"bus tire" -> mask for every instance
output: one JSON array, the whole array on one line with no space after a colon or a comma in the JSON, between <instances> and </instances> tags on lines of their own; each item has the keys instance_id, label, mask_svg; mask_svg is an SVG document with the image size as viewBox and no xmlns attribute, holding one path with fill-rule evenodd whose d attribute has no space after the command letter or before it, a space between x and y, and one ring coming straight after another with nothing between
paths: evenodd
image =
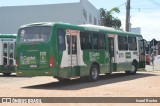
<instances>
[{"instance_id":1,"label":"bus tire","mask_svg":"<svg viewBox=\"0 0 160 106\"><path fill-rule=\"evenodd\" d=\"M93 81L91 82L96 81L97 81L99 77L99 69L97 65L93 64L90 69L89 77L89 81Z\"/></svg>"},{"instance_id":2,"label":"bus tire","mask_svg":"<svg viewBox=\"0 0 160 106\"><path fill-rule=\"evenodd\" d=\"M12 74L10 73L3 73L4 76L10 76Z\"/></svg>"},{"instance_id":3,"label":"bus tire","mask_svg":"<svg viewBox=\"0 0 160 106\"><path fill-rule=\"evenodd\" d=\"M131 70L126 71L125 70L126 74L132 75L135 75L137 71L138 66L137 62L133 62L132 65Z\"/></svg>"}]
</instances>

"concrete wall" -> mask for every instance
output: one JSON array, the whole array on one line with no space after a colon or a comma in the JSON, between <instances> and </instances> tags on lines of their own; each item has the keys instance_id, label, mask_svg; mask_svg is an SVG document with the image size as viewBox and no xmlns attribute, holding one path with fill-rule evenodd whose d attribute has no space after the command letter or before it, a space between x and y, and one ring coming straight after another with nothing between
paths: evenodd
<instances>
[{"instance_id":1,"label":"concrete wall","mask_svg":"<svg viewBox=\"0 0 160 106\"><path fill-rule=\"evenodd\" d=\"M99 24L99 11L87 0L80 0L80 2L71 3L57 4L41 5L23 6L14 6L4 7L0 7L0 33L17 33L18 28L22 25L31 23L40 22L62 22L74 24L80 25L78 24L94 24L94 17L96 17L96 24ZM87 12L88 13L87 18L88 19L87 22L84 18L83 14L83 10L84 8ZM91 14L92 18L92 23L89 22L89 14Z\"/></svg>"},{"instance_id":2,"label":"concrete wall","mask_svg":"<svg viewBox=\"0 0 160 106\"><path fill-rule=\"evenodd\" d=\"M84 18L83 16L83 24L89 24L94 24L94 16L96 18L96 22L97 24L95 25L101 25L99 24L100 18L100 14L99 10L92 5L88 0L80 0L80 1L82 8L83 9L87 10L87 22ZM89 16L91 13L92 19L91 17L92 21L91 23L89 21Z\"/></svg>"},{"instance_id":3,"label":"concrete wall","mask_svg":"<svg viewBox=\"0 0 160 106\"><path fill-rule=\"evenodd\" d=\"M69 3L65 4L58 4L46 5L28 6L21 6L5 7L1 7L0 10L0 33L17 33L17 29L22 25L35 22L64 22L74 24L80 24L82 23L81 14L81 10L80 3Z\"/></svg>"}]
</instances>

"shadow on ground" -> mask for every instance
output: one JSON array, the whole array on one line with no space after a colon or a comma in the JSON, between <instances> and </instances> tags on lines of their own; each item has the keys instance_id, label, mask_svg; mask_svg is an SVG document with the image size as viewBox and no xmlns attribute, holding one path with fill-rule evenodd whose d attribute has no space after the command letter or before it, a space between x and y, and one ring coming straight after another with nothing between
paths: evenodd
<instances>
[{"instance_id":1,"label":"shadow on ground","mask_svg":"<svg viewBox=\"0 0 160 106\"><path fill-rule=\"evenodd\" d=\"M152 76L156 76L153 74L143 73L139 73L135 75L127 75L123 73L114 73L109 76L101 75L98 81L96 82L88 82L87 79L82 78L80 79L76 79L65 82L54 82L42 84L30 86L23 87L21 88L28 89L37 89L54 90L76 90L83 89L87 88L94 87L102 85L117 83L124 81L128 81L136 79L148 77Z\"/></svg>"},{"instance_id":2,"label":"shadow on ground","mask_svg":"<svg viewBox=\"0 0 160 106\"><path fill-rule=\"evenodd\" d=\"M17 77L15 73L12 74L8 76L2 75L4 74L0 74L0 77Z\"/></svg>"}]
</instances>

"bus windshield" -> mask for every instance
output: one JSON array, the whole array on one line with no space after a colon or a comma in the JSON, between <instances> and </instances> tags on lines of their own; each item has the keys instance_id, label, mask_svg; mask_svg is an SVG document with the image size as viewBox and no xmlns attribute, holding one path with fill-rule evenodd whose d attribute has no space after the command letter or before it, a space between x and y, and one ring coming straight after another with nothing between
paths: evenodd
<instances>
[{"instance_id":1,"label":"bus windshield","mask_svg":"<svg viewBox=\"0 0 160 106\"><path fill-rule=\"evenodd\" d=\"M19 29L18 34L18 35L20 38L20 43L37 43L49 41L48 40L51 33L51 26L35 26L33 27L28 27Z\"/></svg>"}]
</instances>

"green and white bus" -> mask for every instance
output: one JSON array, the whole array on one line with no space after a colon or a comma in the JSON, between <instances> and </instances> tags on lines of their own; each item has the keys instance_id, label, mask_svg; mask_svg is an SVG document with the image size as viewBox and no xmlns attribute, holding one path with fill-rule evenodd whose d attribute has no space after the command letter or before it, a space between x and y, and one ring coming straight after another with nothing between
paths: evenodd
<instances>
[{"instance_id":1,"label":"green and white bus","mask_svg":"<svg viewBox=\"0 0 160 106\"><path fill-rule=\"evenodd\" d=\"M3 75L7 76L14 72L15 72L15 57L14 59L15 54L15 50L16 36L15 34L0 34L0 73L3 73Z\"/></svg>"},{"instance_id":2,"label":"green and white bus","mask_svg":"<svg viewBox=\"0 0 160 106\"><path fill-rule=\"evenodd\" d=\"M74 25L63 23L51 23L45 22L43 23L35 23L22 26L18 31L17 41L16 46L16 60L17 66L16 70L17 76L53 76L59 80L63 80L78 77L84 77L88 76L91 81L96 81L100 74L108 74L119 71L124 71L129 74L136 74L137 68L145 68L144 47L143 37L139 34L131 33L120 31L114 29L101 26L91 25Z\"/></svg>"}]
</instances>

